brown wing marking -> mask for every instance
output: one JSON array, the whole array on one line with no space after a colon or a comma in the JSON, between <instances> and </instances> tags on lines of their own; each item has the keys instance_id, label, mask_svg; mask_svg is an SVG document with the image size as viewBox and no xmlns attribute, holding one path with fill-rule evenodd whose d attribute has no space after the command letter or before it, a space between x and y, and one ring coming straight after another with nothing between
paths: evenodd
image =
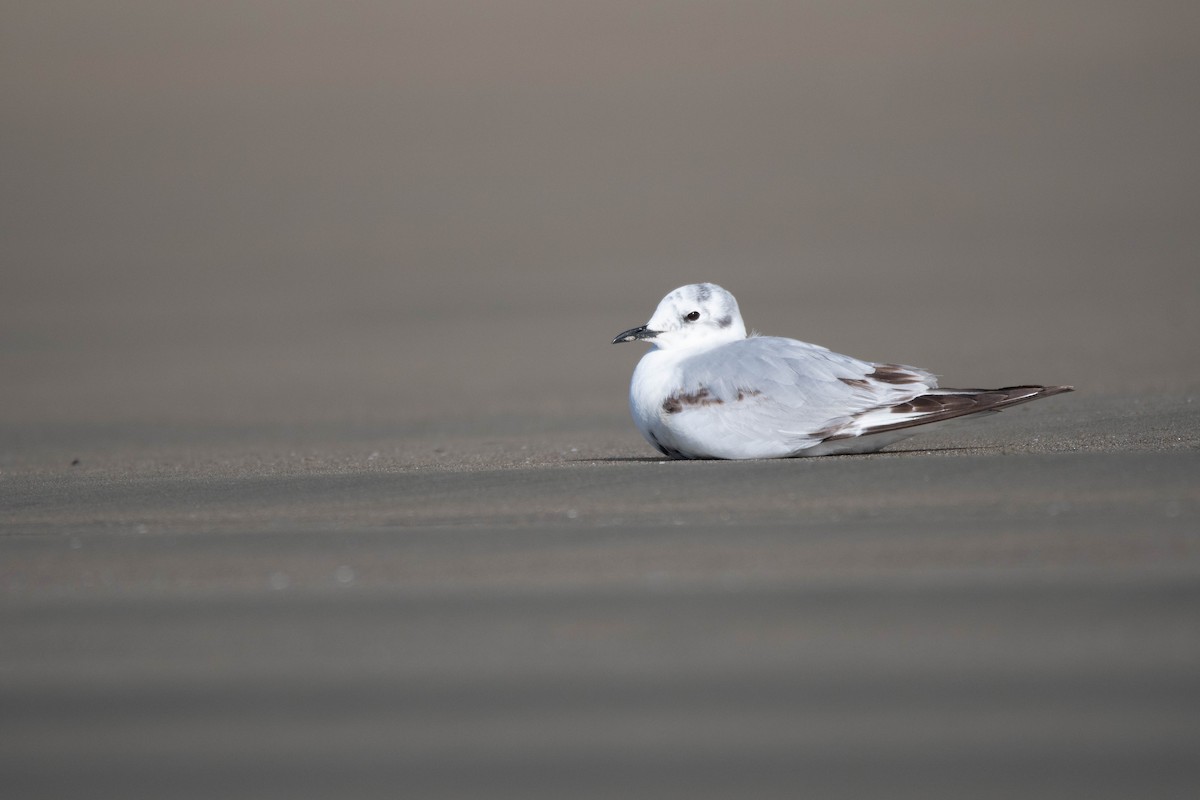
<instances>
[{"instance_id":1,"label":"brown wing marking","mask_svg":"<svg viewBox=\"0 0 1200 800\"><path fill-rule=\"evenodd\" d=\"M1031 385L1007 387L991 390L962 390L948 389L916 397L909 401L890 407L893 413L920 413L919 417L888 424L875 425L864 430L861 435L879 433L913 427L986 411L999 411L1008 407L1074 390L1071 386L1042 386ZM845 437L831 436L832 440Z\"/></svg>"}]
</instances>

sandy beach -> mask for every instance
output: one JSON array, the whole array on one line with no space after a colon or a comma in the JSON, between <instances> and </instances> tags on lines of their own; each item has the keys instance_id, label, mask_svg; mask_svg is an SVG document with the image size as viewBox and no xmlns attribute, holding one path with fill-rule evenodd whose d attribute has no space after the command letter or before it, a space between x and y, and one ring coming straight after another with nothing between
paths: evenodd
<instances>
[{"instance_id":1,"label":"sandy beach","mask_svg":"<svg viewBox=\"0 0 1200 800\"><path fill-rule=\"evenodd\" d=\"M128 1L2 11L3 234L0 250L0 784L15 797L984 797L1191 797L1200 785L1200 301L1195 14L1191 4L807 5L368 3L337 11L257 2L172 9ZM609 344L676 286L707 279L736 293L748 326L871 359L929 367L948 385L1074 384L1076 391L910 440L877 455L731 463L664 461L638 436L626 409L627 382L643 346Z\"/></svg>"}]
</instances>

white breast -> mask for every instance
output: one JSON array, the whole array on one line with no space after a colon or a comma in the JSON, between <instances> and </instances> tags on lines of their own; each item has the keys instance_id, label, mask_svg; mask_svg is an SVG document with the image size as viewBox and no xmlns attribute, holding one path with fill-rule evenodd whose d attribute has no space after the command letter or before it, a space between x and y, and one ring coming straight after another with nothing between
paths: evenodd
<instances>
[{"instance_id":1,"label":"white breast","mask_svg":"<svg viewBox=\"0 0 1200 800\"><path fill-rule=\"evenodd\" d=\"M664 422L663 402L678 388L680 378L677 367L680 354L653 348L640 360L633 374L630 390L630 406L635 425L645 438L659 450L669 452L678 449L669 429Z\"/></svg>"}]
</instances>

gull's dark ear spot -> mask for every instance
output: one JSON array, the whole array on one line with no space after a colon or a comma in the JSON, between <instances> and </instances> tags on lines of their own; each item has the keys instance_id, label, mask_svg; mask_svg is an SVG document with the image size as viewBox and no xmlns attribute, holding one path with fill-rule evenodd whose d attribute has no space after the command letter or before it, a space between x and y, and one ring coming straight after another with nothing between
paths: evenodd
<instances>
[{"instance_id":1,"label":"gull's dark ear spot","mask_svg":"<svg viewBox=\"0 0 1200 800\"><path fill-rule=\"evenodd\" d=\"M729 327L732 323L732 316L726 315L717 320L717 323L720 328L725 328Z\"/></svg>"},{"instance_id":2,"label":"gull's dark ear spot","mask_svg":"<svg viewBox=\"0 0 1200 800\"><path fill-rule=\"evenodd\" d=\"M696 311L692 311L685 316L685 320L692 322L698 320L700 316L700 312Z\"/></svg>"}]
</instances>

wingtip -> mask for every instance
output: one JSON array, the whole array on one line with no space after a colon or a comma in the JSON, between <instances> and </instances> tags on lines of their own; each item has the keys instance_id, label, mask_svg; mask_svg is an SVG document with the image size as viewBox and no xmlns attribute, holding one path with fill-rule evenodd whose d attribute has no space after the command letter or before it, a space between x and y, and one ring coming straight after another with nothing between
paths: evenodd
<instances>
[{"instance_id":1,"label":"wingtip","mask_svg":"<svg viewBox=\"0 0 1200 800\"><path fill-rule=\"evenodd\" d=\"M1002 387L991 391L1006 392L1014 392L1025 391L1029 393L1031 397L1044 397L1067 392L1075 391L1075 387L1071 385L1045 386L1040 385L1019 385ZM936 393L949 393L974 391L979 392L990 391L984 390L942 389Z\"/></svg>"}]
</instances>

